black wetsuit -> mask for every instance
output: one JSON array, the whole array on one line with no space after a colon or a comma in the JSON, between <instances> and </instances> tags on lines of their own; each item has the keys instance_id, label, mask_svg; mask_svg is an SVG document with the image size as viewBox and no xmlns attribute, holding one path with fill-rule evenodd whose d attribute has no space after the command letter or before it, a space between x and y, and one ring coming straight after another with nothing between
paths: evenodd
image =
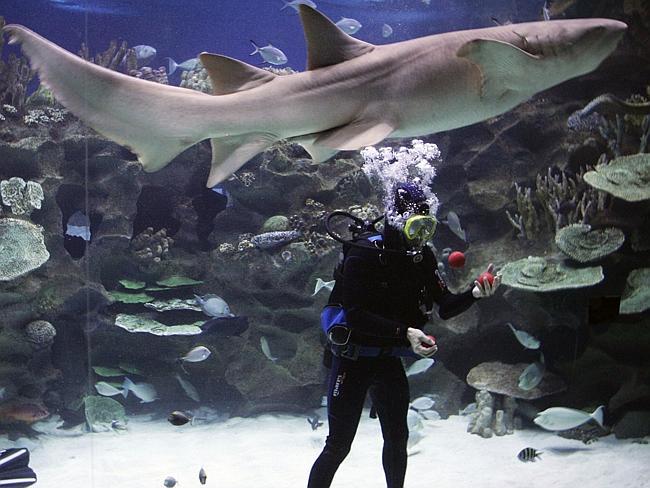
<instances>
[{"instance_id":1,"label":"black wetsuit","mask_svg":"<svg viewBox=\"0 0 650 488\"><path fill-rule=\"evenodd\" d=\"M440 318L446 319L463 312L475 301L470 291L457 295L451 293L438 273L436 257L428 247L423 248L422 261L415 263L412 257L405 254L381 254L374 250L351 247L346 254L345 263L334 273L337 280L329 301L343 305L348 323L352 328L350 342L361 345L385 347L385 353L377 356L360 356L356 360L331 354L328 396L328 410L329 432L325 447L311 469L308 488L329 488L336 471L348 453L357 429L368 390L380 422L384 442L382 460L388 488L403 488L407 459L409 386L400 357L390 355L390 348L402 348L410 345L406 337L407 327L422 328L429 318L427 314L436 302ZM358 242L372 247L376 245L367 239Z\"/></svg>"}]
</instances>

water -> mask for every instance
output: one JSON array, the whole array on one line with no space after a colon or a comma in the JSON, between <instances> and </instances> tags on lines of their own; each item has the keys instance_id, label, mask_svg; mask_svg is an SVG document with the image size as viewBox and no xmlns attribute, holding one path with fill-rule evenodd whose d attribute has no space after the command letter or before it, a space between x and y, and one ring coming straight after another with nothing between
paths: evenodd
<instances>
[{"instance_id":1,"label":"water","mask_svg":"<svg viewBox=\"0 0 650 488\"><path fill-rule=\"evenodd\" d=\"M0 318L0 448L27 447L41 487L161 486L169 475L189 487L204 467L208 486L305 486L328 433L326 403L329 370L322 363L325 336L317 324L336 278L332 302L352 303L384 319L358 317L352 340L366 347L408 346L405 327L422 327L439 345L432 368L405 356L410 393L398 379L381 384L397 402L379 402L379 415L402 422L407 399L434 405L423 412L410 408L407 487L430 486L430 463L435 462L439 485L501 486L518 482L531 486L590 484L642 487L649 429L648 227L649 116L641 113L648 98L650 18L641 4L595 5L580 0L546 4L556 19L602 17L625 21L630 26L604 21L596 32L584 23L509 25L543 20L542 1L333 0L316 2L319 11L335 22L348 17L362 24L353 38L386 48L350 43L347 62L338 51L311 50L312 72L306 73L307 49L298 13L280 1L182 2L3 0L0 12L7 24L20 24L75 54L85 45L92 58L115 42L147 47L112 62L112 72L93 69L16 30L38 72L34 78L22 67L19 84L12 84L16 66L27 62L16 45L2 45L0 72ZM390 224L403 227L410 217L385 208L404 179L426 184L417 211L435 213L438 223L430 245L436 257L412 244L406 253L402 231L386 235L387 243L402 242L401 252L385 255L353 247L372 271L340 296L344 279L332 275L342 246L328 232L325 218L337 209L353 214L332 219L330 231L345 240L351 237L349 224L376 219L387 210ZM379 422L370 418L368 398L356 439L332 486L383 485ZM402 370L398 361L365 359L334 364L335 370L329 399L348 413L358 387L354 377ZM604 428L593 421L557 435L531 422L540 411L558 406L592 412L605 405ZM205 51L254 65L254 76L218 58L211 58L220 96L212 97L208 75L201 67L169 73L168 56L180 64ZM451 31L495 28L451 37L448 45L436 44L437 36L399 51L392 44ZM502 281L492 297L473 283L492 262ZM576 112L603 93L611 93L597 115L581 117ZM525 446L548 452L533 465L516 459ZM422 287L435 304L428 323L418 298ZM172 411L183 411L190 421L176 426L166 420ZM270 49L250 57L252 42L281 50L287 61ZM600 161L604 175L619 165L634 165L603 176L586 173ZM440 282L461 299L446 304ZM39 87L39 74L48 79L54 92ZM138 77L196 90L177 90ZM400 412L387 414L385 408L400 403ZM382 25L389 24L394 32L384 39ZM631 113L611 114L610 105Z\"/></svg>"}]
</instances>

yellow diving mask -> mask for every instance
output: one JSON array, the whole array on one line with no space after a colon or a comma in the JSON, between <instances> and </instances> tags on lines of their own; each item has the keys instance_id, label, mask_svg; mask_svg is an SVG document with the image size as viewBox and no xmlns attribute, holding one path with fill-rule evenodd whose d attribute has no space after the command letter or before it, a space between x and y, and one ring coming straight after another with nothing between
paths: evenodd
<instances>
[{"instance_id":1,"label":"yellow diving mask","mask_svg":"<svg viewBox=\"0 0 650 488\"><path fill-rule=\"evenodd\" d=\"M413 215L406 220L403 231L404 235L409 242L418 242L423 243L432 238L435 232L437 221L434 216L426 215Z\"/></svg>"}]
</instances>

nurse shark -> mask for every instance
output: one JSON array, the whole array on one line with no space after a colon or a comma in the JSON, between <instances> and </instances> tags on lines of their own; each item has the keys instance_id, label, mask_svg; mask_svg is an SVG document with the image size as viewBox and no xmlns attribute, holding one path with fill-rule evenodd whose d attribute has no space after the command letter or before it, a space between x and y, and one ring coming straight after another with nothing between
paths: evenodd
<instances>
[{"instance_id":1,"label":"nurse shark","mask_svg":"<svg viewBox=\"0 0 650 488\"><path fill-rule=\"evenodd\" d=\"M581 19L532 22L445 33L384 45L373 45L346 35L321 13L303 4L299 8L307 45L307 71L281 76L223 55L202 53L199 58L209 73L214 89L212 95L138 79L91 64L22 26L9 24L3 28L12 43L19 43L40 78L62 104L100 134L134 151L146 172L159 171L185 149L205 139L211 139L212 163L206 186L211 187L223 181L253 157L282 138L301 144L317 162L325 161L341 150L356 150L392 137L415 137L470 125L506 112L541 91L595 69L615 48L627 26L619 21L607 19Z\"/></svg>"}]
</instances>

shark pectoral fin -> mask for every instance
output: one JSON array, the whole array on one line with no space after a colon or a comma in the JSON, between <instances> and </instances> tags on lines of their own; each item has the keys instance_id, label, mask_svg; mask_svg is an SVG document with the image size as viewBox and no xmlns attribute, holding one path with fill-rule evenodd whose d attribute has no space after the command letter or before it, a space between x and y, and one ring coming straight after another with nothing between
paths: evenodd
<instances>
[{"instance_id":1,"label":"shark pectoral fin","mask_svg":"<svg viewBox=\"0 0 650 488\"><path fill-rule=\"evenodd\" d=\"M310 135L295 137L290 139L290 142L300 144L310 155L313 160L318 163L326 161L338 153L338 149L333 149L329 147L325 147L314 143L319 134L308 134Z\"/></svg>"},{"instance_id":2,"label":"shark pectoral fin","mask_svg":"<svg viewBox=\"0 0 650 488\"><path fill-rule=\"evenodd\" d=\"M214 95L223 95L251 89L273 80L278 76L269 71L258 68L238 60L225 56L203 52L199 55L200 61L206 69L212 83Z\"/></svg>"},{"instance_id":3,"label":"shark pectoral fin","mask_svg":"<svg viewBox=\"0 0 650 488\"><path fill-rule=\"evenodd\" d=\"M155 171L165 166L176 156L185 149L205 138L205 118L197 115L214 97L185 89L155 83L112 71L86 61L20 25L6 25L2 31L8 34L10 44L19 43L31 66L37 73L43 85L49 87L58 101L88 125L106 137L129 148L136 154L146 171ZM170 107L183 107L176 110L170 117Z\"/></svg>"},{"instance_id":4,"label":"shark pectoral fin","mask_svg":"<svg viewBox=\"0 0 650 488\"><path fill-rule=\"evenodd\" d=\"M212 161L210 173L206 185L208 187L212 187L223 181L234 173L249 160L259 153L265 150L278 140L280 139L268 133L251 133L238 136L223 137L211 139L212 153Z\"/></svg>"},{"instance_id":5,"label":"shark pectoral fin","mask_svg":"<svg viewBox=\"0 0 650 488\"><path fill-rule=\"evenodd\" d=\"M396 129L393 123L383 121L360 119L349 124L326 131L320 133L314 142L315 145L340 150L356 150L366 146L373 145L388 137Z\"/></svg>"},{"instance_id":6,"label":"shark pectoral fin","mask_svg":"<svg viewBox=\"0 0 650 488\"><path fill-rule=\"evenodd\" d=\"M462 45L456 54L460 57L464 57L476 65L481 72L480 94L481 98L500 99L510 91L515 91L521 93L536 93L535 81L538 76L543 78L543 70L547 68L543 62L543 58L531 54L508 42L485 39L475 39Z\"/></svg>"},{"instance_id":7,"label":"shark pectoral fin","mask_svg":"<svg viewBox=\"0 0 650 488\"><path fill-rule=\"evenodd\" d=\"M307 46L307 69L312 70L340 63L373 51L377 46L361 41L350 36L343 31L325 16L316 10L304 4L299 4L299 10Z\"/></svg>"}]
</instances>

